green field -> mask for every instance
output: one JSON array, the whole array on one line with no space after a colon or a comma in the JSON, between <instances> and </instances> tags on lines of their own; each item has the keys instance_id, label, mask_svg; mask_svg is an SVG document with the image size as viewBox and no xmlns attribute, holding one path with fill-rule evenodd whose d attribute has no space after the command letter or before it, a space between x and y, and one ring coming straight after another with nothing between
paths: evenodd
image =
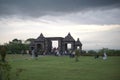
<instances>
[{"instance_id":1,"label":"green field","mask_svg":"<svg viewBox=\"0 0 120 80\"><path fill-rule=\"evenodd\" d=\"M36 60L31 58L31 57L27 55L21 56L23 55L8 55L7 58L7 60L11 66L12 67L11 72L11 76L12 80L16 80L16 77L16 71L20 69L22 70L22 71L19 76L19 79L17 79L18 80L120 80L120 57L108 57L108 59L106 60L102 60L102 58L97 59L93 59L95 58L93 57L80 56L79 58L79 62L75 62L75 60L74 58L70 58L67 56L55 57L57 56L38 56L40 57Z\"/></svg>"}]
</instances>

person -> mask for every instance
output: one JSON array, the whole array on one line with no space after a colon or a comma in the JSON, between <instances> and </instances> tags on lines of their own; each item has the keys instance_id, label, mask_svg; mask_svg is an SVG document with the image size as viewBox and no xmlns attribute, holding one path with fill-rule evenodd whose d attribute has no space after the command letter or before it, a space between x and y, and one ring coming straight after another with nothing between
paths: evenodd
<instances>
[{"instance_id":1,"label":"person","mask_svg":"<svg viewBox=\"0 0 120 80\"><path fill-rule=\"evenodd\" d=\"M32 53L32 58L35 58L35 50L33 49L31 53Z\"/></svg>"},{"instance_id":2,"label":"person","mask_svg":"<svg viewBox=\"0 0 120 80\"><path fill-rule=\"evenodd\" d=\"M74 58L75 56L75 52L74 50L71 54L70 52L70 58Z\"/></svg>"},{"instance_id":3,"label":"person","mask_svg":"<svg viewBox=\"0 0 120 80\"><path fill-rule=\"evenodd\" d=\"M65 50L64 54L67 55L67 51Z\"/></svg>"},{"instance_id":4,"label":"person","mask_svg":"<svg viewBox=\"0 0 120 80\"><path fill-rule=\"evenodd\" d=\"M107 55L104 51L103 58L103 60L106 60L107 59Z\"/></svg>"},{"instance_id":5,"label":"person","mask_svg":"<svg viewBox=\"0 0 120 80\"><path fill-rule=\"evenodd\" d=\"M97 53L95 56L95 59L99 58L99 55Z\"/></svg>"},{"instance_id":6,"label":"person","mask_svg":"<svg viewBox=\"0 0 120 80\"><path fill-rule=\"evenodd\" d=\"M43 55L46 55L46 51L45 52L44 50Z\"/></svg>"},{"instance_id":7,"label":"person","mask_svg":"<svg viewBox=\"0 0 120 80\"><path fill-rule=\"evenodd\" d=\"M38 56L38 54L39 53L34 51L35 56L36 60Z\"/></svg>"},{"instance_id":8,"label":"person","mask_svg":"<svg viewBox=\"0 0 120 80\"><path fill-rule=\"evenodd\" d=\"M60 56L60 54L58 48L57 48L55 52L56 54L56 56Z\"/></svg>"},{"instance_id":9,"label":"person","mask_svg":"<svg viewBox=\"0 0 120 80\"><path fill-rule=\"evenodd\" d=\"M56 54L58 56L60 56L59 51L57 51Z\"/></svg>"},{"instance_id":10,"label":"person","mask_svg":"<svg viewBox=\"0 0 120 80\"><path fill-rule=\"evenodd\" d=\"M29 54L29 50L26 50L26 53Z\"/></svg>"}]
</instances>

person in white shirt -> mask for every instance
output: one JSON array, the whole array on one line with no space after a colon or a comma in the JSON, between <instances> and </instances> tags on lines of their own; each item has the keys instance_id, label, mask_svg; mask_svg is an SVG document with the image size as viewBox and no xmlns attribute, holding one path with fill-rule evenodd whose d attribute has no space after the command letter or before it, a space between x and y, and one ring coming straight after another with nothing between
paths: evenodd
<instances>
[{"instance_id":1,"label":"person in white shirt","mask_svg":"<svg viewBox=\"0 0 120 80\"><path fill-rule=\"evenodd\" d=\"M106 60L107 59L107 55L104 51L103 60Z\"/></svg>"}]
</instances>

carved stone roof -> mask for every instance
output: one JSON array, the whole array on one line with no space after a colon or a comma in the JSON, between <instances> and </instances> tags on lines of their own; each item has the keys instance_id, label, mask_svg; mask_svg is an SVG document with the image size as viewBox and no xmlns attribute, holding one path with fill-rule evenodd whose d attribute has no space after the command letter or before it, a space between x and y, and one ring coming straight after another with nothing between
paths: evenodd
<instances>
[{"instance_id":1,"label":"carved stone roof","mask_svg":"<svg viewBox=\"0 0 120 80\"><path fill-rule=\"evenodd\" d=\"M41 32L40 36L34 41L44 41L45 39L45 38Z\"/></svg>"},{"instance_id":2,"label":"carved stone roof","mask_svg":"<svg viewBox=\"0 0 120 80\"><path fill-rule=\"evenodd\" d=\"M65 41L75 41L73 37L72 37L70 33L68 33L68 35L62 40Z\"/></svg>"},{"instance_id":3,"label":"carved stone roof","mask_svg":"<svg viewBox=\"0 0 120 80\"><path fill-rule=\"evenodd\" d=\"M79 37L75 43L76 46L82 46L82 44L79 39Z\"/></svg>"}]
</instances>

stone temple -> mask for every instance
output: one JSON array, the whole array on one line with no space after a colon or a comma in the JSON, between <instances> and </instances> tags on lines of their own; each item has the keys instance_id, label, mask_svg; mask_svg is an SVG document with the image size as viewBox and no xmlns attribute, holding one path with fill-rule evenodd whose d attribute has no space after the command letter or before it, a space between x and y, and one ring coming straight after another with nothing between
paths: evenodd
<instances>
[{"instance_id":1,"label":"stone temple","mask_svg":"<svg viewBox=\"0 0 120 80\"><path fill-rule=\"evenodd\" d=\"M30 51L34 49L38 54L44 54L42 53L48 54L52 54L53 49L52 45L52 41L58 41L58 47L56 48L61 54L65 52L66 50L66 52L73 51L78 48L78 49L82 50L82 44L79 39L79 37L76 42L73 37L72 37L70 33L68 33L68 35L63 38L64 37L44 37L42 33L41 33L39 37L33 41L31 42L30 47ZM68 44L70 44L70 48L68 48Z\"/></svg>"}]
</instances>

